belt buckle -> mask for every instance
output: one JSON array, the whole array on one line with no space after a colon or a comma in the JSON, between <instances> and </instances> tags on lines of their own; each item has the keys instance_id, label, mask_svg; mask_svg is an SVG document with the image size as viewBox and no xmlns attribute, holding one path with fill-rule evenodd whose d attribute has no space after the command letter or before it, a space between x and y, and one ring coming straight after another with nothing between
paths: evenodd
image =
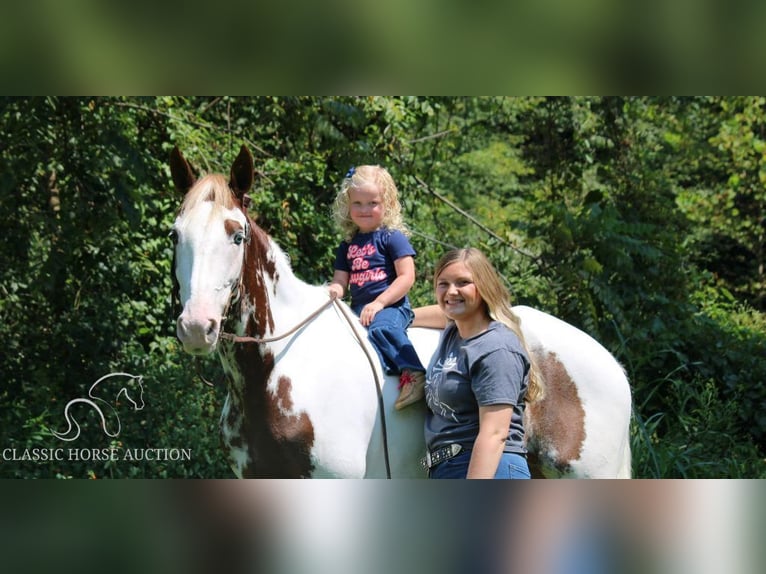
<instances>
[{"instance_id":1,"label":"belt buckle","mask_svg":"<svg viewBox=\"0 0 766 574\"><path fill-rule=\"evenodd\" d=\"M458 455L463 449L462 445L461 445L457 443L453 443L449 445L449 452L450 450L449 456L447 456L443 459L446 460L452 458Z\"/></svg>"},{"instance_id":2,"label":"belt buckle","mask_svg":"<svg viewBox=\"0 0 766 574\"><path fill-rule=\"evenodd\" d=\"M439 448L432 452L430 451L426 451L426 455L420 462L424 469L428 470L434 466L459 454L463 449L462 445L455 443L450 443L452 444Z\"/></svg>"}]
</instances>

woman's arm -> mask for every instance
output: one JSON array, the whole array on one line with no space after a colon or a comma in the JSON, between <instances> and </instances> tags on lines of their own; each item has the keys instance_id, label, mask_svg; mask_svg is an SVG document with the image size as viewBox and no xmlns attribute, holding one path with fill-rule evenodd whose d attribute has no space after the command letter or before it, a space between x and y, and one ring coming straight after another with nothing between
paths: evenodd
<instances>
[{"instance_id":1,"label":"woman's arm","mask_svg":"<svg viewBox=\"0 0 766 574\"><path fill-rule=\"evenodd\" d=\"M513 405L500 404L479 407L479 433L475 441L467 474L467 478L494 478L508 435L513 409Z\"/></svg>"},{"instance_id":2,"label":"woman's arm","mask_svg":"<svg viewBox=\"0 0 766 574\"><path fill-rule=\"evenodd\" d=\"M414 320L412 324L413 327L422 327L444 329L447 325L447 318L446 316L438 305L431 305L429 306L417 307L413 309L414 313Z\"/></svg>"}]
</instances>

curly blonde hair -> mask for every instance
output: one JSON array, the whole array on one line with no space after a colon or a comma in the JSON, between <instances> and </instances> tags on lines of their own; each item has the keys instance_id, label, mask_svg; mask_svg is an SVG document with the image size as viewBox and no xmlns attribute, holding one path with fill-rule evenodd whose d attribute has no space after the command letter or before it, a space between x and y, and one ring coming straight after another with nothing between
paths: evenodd
<instances>
[{"instance_id":1,"label":"curly blonde hair","mask_svg":"<svg viewBox=\"0 0 766 574\"><path fill-rule=\"evenodd\" d=\"M397 188L391 175L386 169L378 165L362 165L351 169L342 182L333 204L333 215L346 240L350 240L360 231L350 217L349 196L349 190L367 185L374 185L380 189L384 210L382 226L392 230L397 230L409 237L410 233L403 221Z\"/></svg>"},{"instance_id":2,"label":"curly blonde hair","mask_svg":"<svg viewBox=\"0 0 766 574\"><path fill-rule=\"evenodd\" d=\"M512 310L510 293L501 279L496 270L483 252L475 248L465 248L448 251L437 263L434 273L434 289L437 285L439 277L443 270L450 265L457 262L462 262L472 274L474 284L485 306L488 316L492 319L502 323L516 334L530 361L529 383L525 397L526 402L532 402L542 399L544 395L544 384L541 374L534 358L527 346L520 324L520 319Z\"/></svg>"}]
</instances>

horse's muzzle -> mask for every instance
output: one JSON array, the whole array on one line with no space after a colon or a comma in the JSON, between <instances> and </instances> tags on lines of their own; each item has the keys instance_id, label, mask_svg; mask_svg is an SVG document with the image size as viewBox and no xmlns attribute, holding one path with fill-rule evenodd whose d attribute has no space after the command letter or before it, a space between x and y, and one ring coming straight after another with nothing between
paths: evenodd
<instances>
[{"instance_id":1,"label":"horse's muzzle","mask_svg":"<svg viewBox=\"0 0 766 574\"><path fill-rule=\"evenodd\" d=\"M177 324L177 334L179 341L183 344L184 350L188 353L196 355L203 355L211 353L215 348L219 337L220 319L211 317L194 317L187 315L184 311L178 319Z\"/></svg>"}]
</instances>

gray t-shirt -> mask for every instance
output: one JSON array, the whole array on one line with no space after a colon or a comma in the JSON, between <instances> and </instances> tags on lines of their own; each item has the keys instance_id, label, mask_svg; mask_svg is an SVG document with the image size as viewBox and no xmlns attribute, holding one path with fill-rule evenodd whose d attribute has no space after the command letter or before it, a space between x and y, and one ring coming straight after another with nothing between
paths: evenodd
<instances>
[{"instance_id":1,"label":"gray t-shirt","mask_svg":"<svg viewBox=\"0 0 766 574\"><path fill-rule=\"evenodd\" d=\"M479 407L500 404L513 405L513 413L504 452L525 453L523 420L524 398L527 389L530 362L516 334L500 322L493 321L486 331L465 340L461 338L455 324L450 322L443 333L437 349L427 370L426 399L429 408L425 424L425 438L429 451L451 443L458 443L468 450L472 448L479 431Z\"/></svg>"}]
</instances>

